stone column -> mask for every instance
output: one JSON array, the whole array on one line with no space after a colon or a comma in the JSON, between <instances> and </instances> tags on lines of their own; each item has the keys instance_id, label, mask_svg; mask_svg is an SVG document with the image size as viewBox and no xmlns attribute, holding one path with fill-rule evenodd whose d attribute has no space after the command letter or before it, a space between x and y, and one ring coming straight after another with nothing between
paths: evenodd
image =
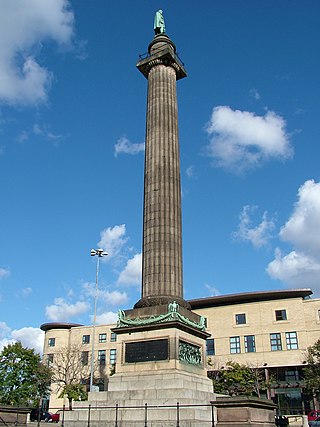
<instances>
[{"instance_id":1,"label":"stone column","mask_svg":"<svg viewBox=\"0 0 320 427\"><path fill-rule=\"evenodd\" d=\"M178 113L176 87L176 80L186 76L183 66L176 56L174 43L166 35L162 34L155 37L149 46L149 56L138 63L138 67L148 80L148 91L145 160L144 191L143 244L142 287L142 299L136 304L134 308L166 304L170 301L176 300L180 305L188 306L183 297L182 255L181 198L180 169L180 162L178 132Z\"/></svg>"}]
</instances>

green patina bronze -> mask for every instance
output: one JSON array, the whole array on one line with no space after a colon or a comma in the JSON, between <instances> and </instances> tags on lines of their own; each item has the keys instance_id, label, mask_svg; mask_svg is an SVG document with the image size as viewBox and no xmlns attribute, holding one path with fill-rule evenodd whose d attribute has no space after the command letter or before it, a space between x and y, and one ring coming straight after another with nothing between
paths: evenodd
<instances>
[{"instance_id":1,"label":"green patina bronze","mask_svg":"<svg viewBox=\"0 0 320 427\"><path fill-rule=\"evenodd\" d=\"M158 10L155 15L154 22L154 29L155 35L162 34L166 33L165 32L165 24L163 15L162 10Z\"/></svg>"},{"instance_id":2,"label":"green patina bronze","mask_svg":"<svg viewBox=\"0 0 320 427\"><path fill-rule=\"evenodd\" d=\"M194 365L201 365L201 353L200 348L196 346L183 341L179 341L179 360L186 363Z\"/></svg>"},{"instance_id":3,"label":"green patina bronze","mask_svg":"<svg viewBox=\"0 0 320 427\"><path fill-rule=\"evenodd\" d=\"M168 303L168 309L167 313L156 316L152 316L143 318L136 318L132 319L126 317L125 312L121 310L118 311L118 316L117 327L121 327L140 326L158 323L168 322L172 321L177 320L191 327L204 331L206 326L205 325L205 319L202 315L200 318L200 322L198 323L191 320L179 313L179 304L175 301Z\"/></svg>"}]
</instances>

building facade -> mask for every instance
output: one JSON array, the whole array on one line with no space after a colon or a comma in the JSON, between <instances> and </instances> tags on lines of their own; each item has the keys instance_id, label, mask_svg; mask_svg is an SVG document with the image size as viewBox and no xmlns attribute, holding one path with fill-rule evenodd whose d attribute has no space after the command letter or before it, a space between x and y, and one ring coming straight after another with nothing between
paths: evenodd
<instances>
[{"instance_id":1,"label":"building facade","mask_svg":"<svg viewBox=\"0 0 320 427\"><path fill-rule=\"evenodd\" d=\"M310 396L304 395L303 367L306 366L305 351L320 338L320 299L311 298L312 293L311 289L297 289L293 290L265 291L226 295L197 299L188 301L193 311L207 319L207 332L212 335L207 340L208 373L226 368L228 361L237 362L263 371L266 379L272 378L271 387L266 392L266 397L273 399L283 414L308 412L313 406ZM40 327L45 331L44 354L44 361L50 364L54 364L60 353L68 348L78 349L82 362L85 366L83 378L79 378L84 385L88 383L90 372L92 337L93 327L67 323L47 323ZM107 390L109 374L115 369L120 350L116 335L112 330L117 325L97 325L95 329L95 384L101 390ZM66 402L58 398L58 393L53 386L50 398L50 408L60 408Z\"/></svg>"}]
</instances>

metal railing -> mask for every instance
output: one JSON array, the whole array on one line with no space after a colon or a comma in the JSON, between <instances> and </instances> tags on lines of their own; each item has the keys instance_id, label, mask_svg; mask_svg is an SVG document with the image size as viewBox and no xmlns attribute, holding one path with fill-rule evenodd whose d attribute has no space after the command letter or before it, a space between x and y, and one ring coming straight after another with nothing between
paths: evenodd
<instances>
[{"instance_id":1,"label":"metal railing","mask_svg":"<svg viewBox=\"0 0 320 427\"><path fill-rule=\"evenodd\" d=\"M142 411L141 416L143 424L139 421L136 422L143 427L149 427L153 421L154 421L150 415L153 410L162 410L175 409L175 420L169 420L175 423L175 427L181 427L183 418L183 410L191 408L202 408L205 410L210 410L210 421L201 421L201 425L211 427L215 427L214 410L214 404L181 404L178 402L174 405L149 405L146 403L142 406L122 406L118 404L110 406L97 406L93 405L83 406L78 406L72 411L88 411L87 416L86 426L89 427L93 424L96 424L96 421L92 421L92 415L94 411L110 411L114 414L107 418L112 421L108 421L109 425L113 424L114 427L125 426L125 421L122 420L124 412L133 411ZM65 412L70 412L70 410L66 409L65 404L60 412L61 427L65 427ZM199 425L200 421L195 421L195 425ZM53 410L59 408L50 408Z\"/></svg>"}]
</instances>

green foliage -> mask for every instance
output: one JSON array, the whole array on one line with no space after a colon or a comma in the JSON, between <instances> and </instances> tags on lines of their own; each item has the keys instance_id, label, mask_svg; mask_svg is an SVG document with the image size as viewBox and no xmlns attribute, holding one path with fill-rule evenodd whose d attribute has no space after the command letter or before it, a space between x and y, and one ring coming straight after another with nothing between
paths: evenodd
<instances>
[{"instance_id":1,"label":"green foliage","mask_svg":"<svg viewBox=\"0 0 320 427\"><path fill-rule=\"evenodd\" d=\"M307 348L306 354L306 358L307 366L304 370L304 374L306 390L319 400L320 398L320 338L314 345Z\"/></svg>"},{"instance_id":2,"label":"green foliage","mask_svg":"<svg viewBox=\"0 0 320 427\"><path fill-rule=\"evenodd\" d=\"M264 378L263 370L234 362L229 361L224 369L213 371L211 376L215 393L231 395L248 395L260 397L260 391L266 389L268 385Z\"/></svg>"},{"instance_id":3,"label":"green foliage","mask_svg":"<svg viewBox=\"0 0 320 427\"><path fill-rule=\"evenodd\" d=\"M41 363L40 355L35 353L34 349L24 348L20 342L16 342L5 347L0 354L0 402L4 404L15 405L35 405L43 395L47 393L51 380L51 374L50 369L45 366Z\"/></svg>"},{"instance_id":4,"label":"green foliage","mask_svg":"<svg viewBox=\"0 0 320 427\"><path fill-rule=\"evenodd\" d=\"M66 396L69 402L69 409L72 410L72 400L77 401L86 400L87 398L87 393L84 388L85 387L81 384L69 384L65 385L62 391L59 396L59 398Z\"/></svg>"}]
</instances>

